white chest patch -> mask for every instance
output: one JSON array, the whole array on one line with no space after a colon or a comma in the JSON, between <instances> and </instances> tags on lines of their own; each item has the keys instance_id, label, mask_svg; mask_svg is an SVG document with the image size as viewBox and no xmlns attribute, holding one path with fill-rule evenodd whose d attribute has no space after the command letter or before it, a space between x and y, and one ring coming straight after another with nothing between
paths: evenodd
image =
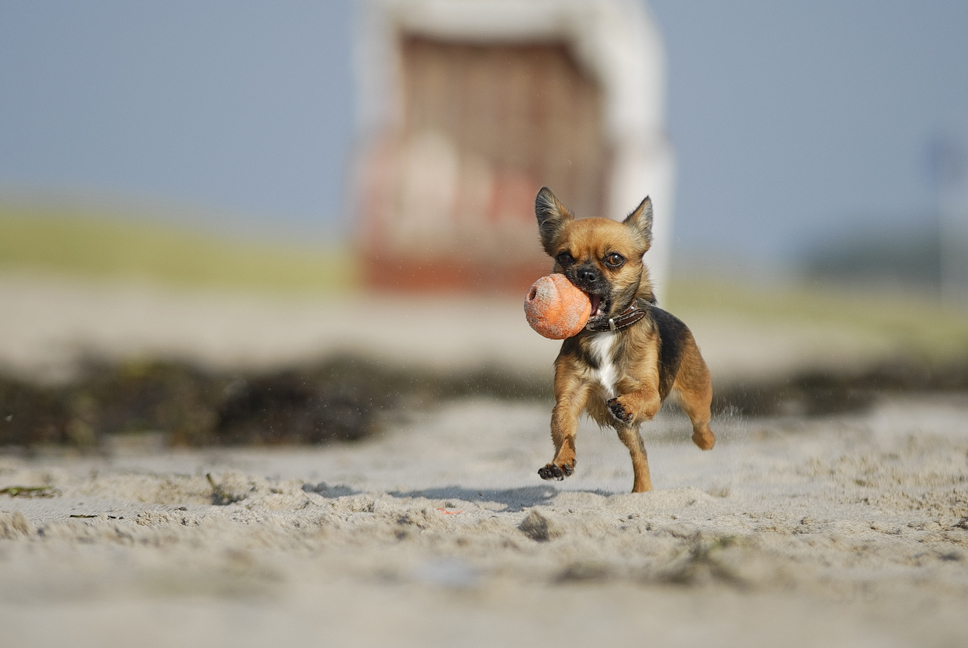
<instances>
[{"instance_id":1,"label":"white chest patch","mask_svg":"<svg viewBox=\"0 0 968 648\"><path fill-rule=\"evenodd\" d=\"M617 332L603 332L595 335L591 342L590 351L598 364L598 369L592 371L592 379L598 382L609 400L617 396L615 384L618 378L617 368L613 362L612 351L617 336Z\"/></svg>"}]
</instances>

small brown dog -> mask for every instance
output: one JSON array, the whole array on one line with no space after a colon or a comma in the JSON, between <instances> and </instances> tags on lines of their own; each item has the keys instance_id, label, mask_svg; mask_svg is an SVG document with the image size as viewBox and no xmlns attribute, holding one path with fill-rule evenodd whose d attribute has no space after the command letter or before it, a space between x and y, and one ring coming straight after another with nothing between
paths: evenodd
<instances>
[{"instance_id":1,"label":"small brown dog","mask_svg":"<svg viewBox=\"0 0 968 648\"><path fill-rule=\"evenodd\" d=\"M679 402L693 424L693 442L703 450L712 449L716 439L709 427L712 392L709 372L692 335L683 322L657 307L643 255L651 246L652 206L648 197L622 222L600 218L574 219L548 188L542 188L537 195L535 208L543 249L555 260L554 271L563 274L590 297L593 311L584 330L565 340L555 363L554 387L556 403L552 413L551 432L555 448L554 460L538 471L541 478L561 480L573 473L576 464L575 439L579 414L584 410L602 426L612 426L631 454L634 472L633 493L652 490L646 452L638 429L641 423L653 418L670 392L678 392Z\"/></svg>"}]
</instances>

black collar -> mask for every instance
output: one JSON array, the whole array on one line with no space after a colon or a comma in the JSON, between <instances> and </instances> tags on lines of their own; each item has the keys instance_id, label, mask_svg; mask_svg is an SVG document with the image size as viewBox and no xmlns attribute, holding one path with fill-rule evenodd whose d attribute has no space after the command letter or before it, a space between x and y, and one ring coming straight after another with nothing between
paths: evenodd
<instances>
[{"instance_id":1,"label":"black collar","mask_svg":"<svg viewBox=\"0 0 968 648\"><path fill-rule=\"evenodd\" d=\"M646 314L646 310L638 308L637 299L625 310L621 313L600 323L596 324L590 323L586 325L586 331L595 332L616 331L628 327L644 318Z\"/></svg>"}]
</instances>

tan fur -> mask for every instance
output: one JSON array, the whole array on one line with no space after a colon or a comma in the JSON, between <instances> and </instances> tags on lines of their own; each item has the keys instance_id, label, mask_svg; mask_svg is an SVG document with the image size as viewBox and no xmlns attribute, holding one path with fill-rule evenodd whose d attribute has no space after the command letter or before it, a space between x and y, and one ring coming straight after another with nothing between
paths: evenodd
<instances>
[{"instance_id":1,"label":"tan fur","mask_svg":"<svg viewBox=\"0 0 968 648\"><path fill-rule=\"evenodd\" d=\"M575 439L579 415L584 411L601 425L613 427L629 451L634 471L633 493L652 489L647 456L639 431L640 425L656 416L665 397L674 392L693 425L693 442L704 451L713 448L715 437L709 426L712 391L708 369L690 331L682 322L655 306L652 287L642 257L651 245L651 201L647 198L622 222L598 218L576 220L547 188L541 189L536 200L536 214L544 250L555 260L554 272L560 272L602 306L596 320L605 321L622 313L634 300L647 314L638 322L615 332L596 333L586 329L564 342L555 364L555 406L552 413L551 434L555 449L554 459L538 472L543 479L562 479L572 474L576 465Z\"/></svg>"}]
</instances>

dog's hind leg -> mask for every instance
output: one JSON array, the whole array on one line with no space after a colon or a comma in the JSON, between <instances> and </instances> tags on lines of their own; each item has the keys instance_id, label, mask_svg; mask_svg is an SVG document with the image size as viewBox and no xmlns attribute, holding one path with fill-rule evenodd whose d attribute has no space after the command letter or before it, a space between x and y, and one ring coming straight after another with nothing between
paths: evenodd
<instances>
[{"instance_id":1,"label":"dog's hind leg","mask_svg":"<svg viewBox=\"0 0 968 648\"><path fill-rule=\"evenodd\" d=\"M697 348L694 344L684 349L683 360L673 387L678 393L678 401L693 425L693 434L692 439L699 448L709 451L715 444L715 436L709 426L711 415L712 388L708 369Z\"/></svg>"},{"instance_id":2,"label":"dog's hind leg","mask_svg":"<svg viewBox=\"0 0 968 648\"><path fill-rule=\"evenodd\" d=\"M623 425L616 425L615 428L620 439L629 450L632 461L634 474L633 493L651 491L652 487L646 451L637 427L631 427Z\"/></svg>"}]
</instances>

